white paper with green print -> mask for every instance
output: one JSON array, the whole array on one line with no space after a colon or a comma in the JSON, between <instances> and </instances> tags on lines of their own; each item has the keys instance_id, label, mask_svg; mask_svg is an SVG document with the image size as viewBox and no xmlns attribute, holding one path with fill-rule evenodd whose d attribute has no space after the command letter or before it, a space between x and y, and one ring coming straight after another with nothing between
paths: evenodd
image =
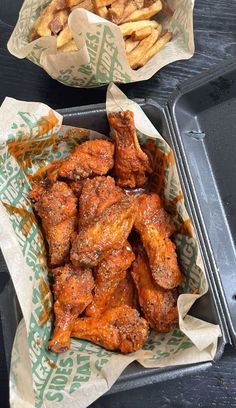
<instances>
[{"instance_id":1,"label":"white paper with green print","mask_svg":"<svg viewBox=\"0 0 236 408\"><path fill-rule=\"evenodd\" d=\"M163 367L171 365L189 364L212 360L216 352L220 330L218 326L200 320L186 314L193 303L208 290L196 239L185 209L172 151L153 126L138 105L128 99L114 84L108 88L107 101L107 111L126 109L134 111L135 123L141 143L148 140L153 140L157 159L155 170L158 192L164 196L166 206L174 211L176 225L179 232L176 238L177 250L184 279L178 301L179 315L179 326L170 333L165 335L152 332L145 346L140 351L127 355L107 351L89 342L76 339L72 340L70 351L57 355L48 351L47 344L51 332L52 320L50 313L52 298L49 289L44 243L28 197L31 176L36 170L54 160L63 158L81 141L91 137L103 137L89 130L75 130L67 126L61 126L62 117L44 104L18 101L7 97L0 110L0 243L17 293L24 317L18 327L12 353L10 384L11 406L15 408L39 407L64 407L77 408L86 407L109 389L128 365L135 360L145 367ZM163 166L160 178L158 171Z\"/></svg>"},{"instance_id":2,"label":"white paper with green print","mask_svg":"<svg viewBox=\"0 0 236 408\"><path fill-rule=\"evenodd\" d=\"M163 67L170 63L178 60L191 58L194 52L193 23L193 14L194 0L168 0L169 4L174 11L174 15L164 21L164 27L173 33L173 39L155 56L143 67L136 71L129 67L125 51L123 38L118 26L84 9L74 9L69 18L69 26L71 30L79 51L63 53L57 53L55 37L42 37L28 44L28 35L34 22L49 0L25 0L21 9L18 21L8 43L8 50L18 58L27 58L44 69L53 78L66 85L77 87L95 87L112 82L125 83L147 80Z\"/></svg>"}]
</instances>

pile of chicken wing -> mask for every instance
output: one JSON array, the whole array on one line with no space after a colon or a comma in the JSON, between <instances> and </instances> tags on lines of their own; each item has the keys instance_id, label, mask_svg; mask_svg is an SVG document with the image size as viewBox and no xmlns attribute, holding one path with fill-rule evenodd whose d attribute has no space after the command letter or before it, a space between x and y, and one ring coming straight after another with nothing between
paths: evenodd
<instances>
[{"instance_id":1,"label":"pile of chicken wing","mask_svg":"<svg viewBox=\"0 0 236 408\"><path fill-rule=\"evenodd\" d=\"M109 114L108 118L114 143L103 139L90 140L78 145L72 154L63 161L51 163L44 180L33 184L30 196L36 213L39 218L48 250L48 264L52 272L54 282L52 290L54 297L54 330L47 347L52 351L57 353L69 350L71 337L89 340L109 350L115 350L124 353L134 352L142 347L148 338L149 327L161 333L170 331L178 321L177 301L179 285L182 279L174 244L169 237L176 231L170 215L166 212L159 196L148 190L148 183L153 171L152 159L140 147L135 129L133 113L129 111Z\"/></svg>"}]
</instances>

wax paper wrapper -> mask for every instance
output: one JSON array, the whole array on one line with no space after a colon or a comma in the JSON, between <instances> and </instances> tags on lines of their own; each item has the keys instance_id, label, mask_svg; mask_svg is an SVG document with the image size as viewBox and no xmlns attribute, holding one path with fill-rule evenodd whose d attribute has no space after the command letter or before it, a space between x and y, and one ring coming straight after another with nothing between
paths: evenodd
<instances>
[{"instance_id":1,"label":"wax paper wrapper","mask_svg":"<svg viewBox=\"0 0 236 408\"><path fill-rule=\"evenodd\" d=\"M178 60L191 58L194 52L193 25L193 14L194 0L169 0L168 3L174 11L174 16L164 19L163 28L173 33L173 39L155 56L143 67L136 71L130 68L127 59L122 35L118 26L96 15L81 8L73 11L70 16L68 22L79 51L67 53L57 53L56 39L52 37L42 37L28 44L28 35L34 22L49 0L25 0L21 9L18 21L8 43L9 52L19 58L27 58L44 69L51 77L66 85L77 87L95 87L112 82L125 83L147 80L163 67L170 63ZM159 14L155 17L159 22Z\"/></svg>"},{"instance_id":2,"label":"wax paper wrapper","mask_svg":"<svg viewBox=\"0 0 236 408\"><path fill-rule=\"evenodd\" d=\"M145 367L161 367L202 362L214 359L217 347L217 340L220 335L220 330L218 326L200 320L187 314L192 304L208 290L202 262L193 228L186 211L172 151L138 105L128 99L115 85L111 84L108 89L107 98L107 112L128 109L133 110L139 139L141 144L151 139L155 168L152 189L160 194L164 199L166 206L173 215L178 233L175 239L180 265L184 278L178 302L179 324L172 332L164 335L152 331L146 344L140 351L127 355L108 351L89 342L76 339L72 340L71 349L67 352L57 355L48 351L47 342L50 337L53 317L51 313L52 297L49 287L44 241L28 196L33 173L53 160L65 158L80 142L90 138L105 137L93 131L62 126L62 117L44 104L18 101L7 97L0 108L0 243L22 308L23 318L18 327L13 348L11 366L10 384L11 406L19 408L36 407L62 407L79 408L86 407L109 389L127 366L135 360Z\"/></svg>"}]
</instances>

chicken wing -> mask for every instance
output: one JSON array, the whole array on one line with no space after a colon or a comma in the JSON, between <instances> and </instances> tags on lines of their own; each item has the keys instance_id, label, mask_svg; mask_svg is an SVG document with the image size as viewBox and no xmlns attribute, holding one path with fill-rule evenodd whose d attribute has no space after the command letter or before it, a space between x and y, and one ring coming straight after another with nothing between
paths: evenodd
<instances>
[{"instance_id":1,"label":"chicken wing","mask_svg":"<svg viewBox=\"0 0 236 408\"><path fill-rule=\"evenodd\" d=\"M123 248L117 250L113 250L107 257L102 260L98 267L96 272L95 283L95 290L93 300L91 304L87 307L86 312L86 316L97 316L107 309L111 296L119 284L126 276L126 271L130 266L134 259L134 255L131 246L126 242Z\"/></svg>"},{"instance_id":2,"label":"chicken wing","mask_svg":"<svg viewBox=\"0 0 236 408\"><path fill-rule=\"evenodd\" d=\"M70 188L66 183L57 181L53 184L49 183L46 179L46 181L34 185L29 195L34 204L34 208L38 215L42 221L42 227L48 243L49 249L49 261L51 266L58 266L66 262L68 259L69 254L71 237L75 229L77 212L77 199Z\"/></svg>"},{"instance_id":3,"label":"chicken wing","mask_svg":"<svg viewBox=\"0 0 236 408\"><path fill-rule=\"evenodd\" d=\"M93 140L87 141L79 145L71 155L63 162L61 167L59 170L59 176L74 180L78 180L95 175L104 175L112 168L114 163L113 159L114 151L114 145L110 142L106 140L100 139Z\"/></svg>"},{"instance_id":4,"label":"chicken wing","mask_svg":"<svg viewBox=\"0 0 236 408\"><path fill-rule=\"evenodd\" d=\"M124 279L120 282L110 298L109 301L107 309L111 309L120 306L126 305L131 307L132 308L138 308L138 305L136 299L136 290L134 286L133 280L130 275L130 271L127 271Z\"/></svg>"},{"instance_id":5,"label":"chicken wing","mask_svg":"<svg viewBox=\"0 0 236 408\"><path fill-rule=\"evenodd\" d=\"M135 227L140 236L148 256L153 278L157 284L166 289L172 289L180 284L182 279L181 273L178 264L175 244L168 237L173 234L175 230L173 222L169 214L161 206L161 200L156 194L152 193L153 194L143 194L137 198L139 205L135 222Z\"/></svg>"},{"instance_id":6,"label":"chicken wing","mask_svg":"<svg viewBox=\"0 0 236 408\"><path fill-rule=\"evenodd\" d=\"M84 227L92 222L94 218L102 214L106 209L119 202L124 195L124 191L115 185L115 180L111 177L99 176L92 179L85 180L83 186L80 198L79 207L79 224L80 228L84 228Z\"/></svg>"},{"instance_id":7,"label":"chicken wing","mask_svg":"<svg viewBox=\"0 0 236 408\"><path fill-rule=\"evenodd\" d=\"M117 184L122 187L132 188L141 187L147 182L149 176L153 171L150 159L140 147L134 124L134 117L133 112L129 111L124 111L126 112L112 113L108 115L109 124L114 135L115 145L115 155L114 172Z\"/></svg>"},{"instance_id":8,"label":"chicken wing","mask_svg":"<svg viewBox=\"0 0 236 408\"><path fill-rule=\"evenodd\" d=\"M94 218L93 222L80 231L72 243L71 255L70 253L71 260L74 265L97 266L102 259L108 254L108 251L114 250L123 247L126 240L133 226L136 213L136 200L134 197L124 196L119 202L106 209L102 214Z\"/></svg>"},{"instance_id":9,"label":"chicken wing","mask_svg":"<svg viewBox=\"0 0 236 408\"><path fill-rule=\"evenodd\" d=\"M136 258L132 265L131 274L135 283L138 293L138 297L140 306L145 318L153 329L159 332L169 332L174 327L178 320L177 300L178 296L178 291L176 288L171 290L165 290L154 282L150 268L147 256L141 245L139 245L137 254L135 250Z\"/></svg>"},{"instance_id":10,"label":"chicken wing","mask_svg":"<svg viewBox=\"0 0 236 408\"><path fill-rule=\"evenodd\" d=\"M122 306L105 311L101 316L95 317L89 317L76 320L72 333L72 336L82 339L86 339L95 343L109 350L120 351L125 354L136 351L142 347L147 339L148 335L148 325L145 319L140 317L138 311L127 306Z\"/></svg>"},{"instance_id":11,"label":"chicken wing","mask_svg":"<svg viewBox=\"0 0 236 408\"><path fill-rule=\"evenodd\" d=\"M86 269L74 268L71 264L67 264L64 266L52 270L54 276L55 282L53 286L54 300L54 307L55 319L53 336L48 343L48 348L52 351L57 353L67 351L70 346L70 338L74 323L76 319L85 309L92 300L92 291L94 287L94 281L91 269Z\"/></svg>"}]
</instances>

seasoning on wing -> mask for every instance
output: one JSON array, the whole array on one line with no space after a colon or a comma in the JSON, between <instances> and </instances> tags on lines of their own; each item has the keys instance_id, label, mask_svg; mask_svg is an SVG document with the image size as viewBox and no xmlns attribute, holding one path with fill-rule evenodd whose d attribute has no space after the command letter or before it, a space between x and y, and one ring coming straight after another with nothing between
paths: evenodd
<instances>
[{"instance_id":1,"label":"seasoning on wing","mask_svg":"<svg viewBox=\"0 0 236 408\"><path fill-rule=\"evenodd\" d=\"M54 276L55 282L53 286L54 300L54 307L55 319L53 336L52 337L48 344L48 348L52 351L57 353L59 352L63 352L69 349L70 345L70 338L74 323L77 318L85 309L92 299L92 292L94 285L94 281L91 269L74 268L71 264L65 264L67 265L52 270Z\"/></svg>"},{"instance_id":2,"label":"seasoning on wing","mask_svg":"<svg viewBox=\"0 0 236 408\"><path fill-rule=\"evenodd\" d=\"M96 175L104 175L112 168L114 163L113 159L114 149L114 145L110 142L106 140L100 139L86 141L79 145L69 157L63 162L61 167L59 170L59 176L74 180L79 180L88 177Z\"/></svg>"},{"instance_id":3,"label":"seasoning on wing","mask_svg":"<svg viewBox=\"0 0 236 408\"><path fill-rule=\"evenodd\" d=\"M42 221L42 227L49 246L49 261L51 266L58 266L66 262L67 262L69 254L71 237L75 229L77 210L76 206L77 204L77 199L67 184L63 182L58 181L53 184L49 183L46 179L44 182L35 184L29 195L34 204L34 208L38 215Z\"/></svg>"},{"instance_id":4,"label":"seasoning on wing","mask_svg":"<svg viewBox=\"0 0 236 408\"><path fill-rule=\"evenodd\" d=\"M136 198L129 196L124 196L119 202L106 209L102 214L94 218L93 222L81 230L72 243L71 255L70 253L71 260L74 265L97 266L102 259L107 255L108 251L120 248L123 246L133 226L136 213Z\"/></svg>"},{"instance_id":5,"label":"seasoning on wing","mask_svg":"<svg viewBox=\"0 0 236 408\"><path fill-rule=\"evenodd\" d=\"M114 135L115 143L115 158L114 171L117 184L122 187L126 187L130 188L141 187L147 182L148 178L152 172L152 165L150 159L140 147L134 124L134 117L133 112L129 111L114 113L109 113L108 118L111 129Z\"/></svg>"},{"instance_id":6,"label":"seasoning on wing","mask_svg":"<svg viewBox=\"0 0 236 408\"><path fill-rule=\"evenodd\" d=\"M140 317L138 311L127 306L122 306L105 311L102 315L96 317L90 317L78 319L76 321L73 328L72 337L76 337L82 339L86 339L95 343L109 350L120 351L125 354L136 351L142 347L147 339L148 335L148 325L145 319Z\"/></svg>"},{"instance_id":7,"label":"seasoning on wing","mask_svg":"<svg viewBox=\"0 0 236 408\"><path fill-rule=\"evenodd\" d=\"M80 228L83 228L87 225L93 221L93 219L103 213L106 209L119 202L124 195L122 189L115 185L115 182L113 178L109 176L99 176L92 179L85 180L82 189L79 204L79 224Z\"/></svg>"},{"instance_id":8,"label":"seasoning on wing","mask_svg":"<svg viewBox=\"0 0 236 408\"><path fill-rule=\"evenodd\" d=\"M130 275L130 270L126 271L125 278L120 282L110 298L109 301L107 309L111 309L120 306L125 305L138 309L137 294L134 284L133 280Z\"/></svg>"},{"instance_id":9,"label":"seasoning on wing","mask_svg":"<svg viewBox=\"0 0 236 408\"><path fill-rule=\"evenodd\" d=\"M93 300L86 310L86 316L92 316L101 314L108 307L111 295L112 295L121 281L125 278L126 274L126 270L128 269L135 258L131 247L127 241L123 247L123 248L116 250L112 250L110 254L100 262L96 271L95 284L95 288Z\"/></svg>"},{"instance_id":10,"label":"seasoning on wing","mask_svg":"<svg viewBox=\"0 0 236 408\"><path fill-rule=\"evenodd\" d=\"M135 283L138 293L139 303L145 318L153 329L159 332L169 332L174 327L178 320L177 300L178 296L178 290L176 289L168 290L164 289L155 283L150 269L148 259L142 245L138 245L135 252L136 258L132 265L131 274Z\"/></svg>"},{"instance_id":11,"label":"seasoning on wing","mask_svg":"<svg viewBox=\"0 0 236 408\"><path fill-rule=\"evenodd\" d=\"M161 200L156 194L152 193L153 194L143 194L138 197L138 201L139 205L135 222L135 228L139 233L148 256L153 278L157 284L166 289L172 289L180 284L182 279L181 273L177 261L177 255L175 249L175 244L168 238L176 231L172 220L169 214L161 206Z\"/></svg>"}]
</instances>

